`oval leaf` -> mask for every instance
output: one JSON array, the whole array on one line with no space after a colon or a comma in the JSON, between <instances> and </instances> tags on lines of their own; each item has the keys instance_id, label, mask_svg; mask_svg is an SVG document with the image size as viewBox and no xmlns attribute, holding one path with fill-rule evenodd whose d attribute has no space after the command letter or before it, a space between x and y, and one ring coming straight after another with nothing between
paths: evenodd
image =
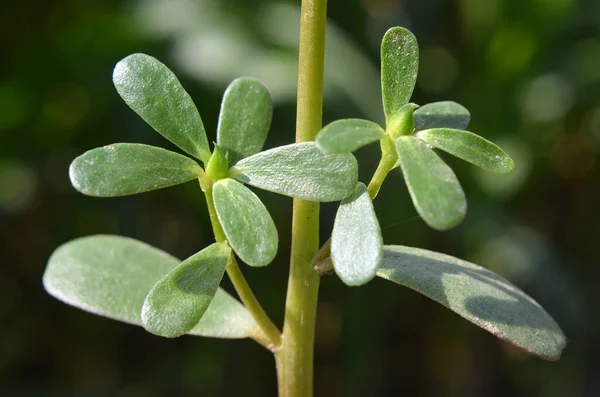
<instances>
[{"instance_id":1,"label":"oval leaf","mask_svg":"<svg viewBox=\"0 0 600 397\"><path fill-rule=\"evenodd\" d=\"M370 121L358 119L346 119L332 122L321 130L316 137L316 141L319 149L325 153L341 153L352 152L364 146L379 140L385 135L385 131L377 124Z\"/></svg>"},{"instance_id":2,"label":"oval leaf","mask_svg":"<svg viewBox=\"0 0 600 397\"><path fill-rule=\"evenodd\" d=\"M229 164L233 165L242 158L252 155L261 151L269 130L272 116L272 101L268 89L258 80L251 78L238 78L231 83L225 92L222 103L217 131L217 145L228 152Z\"/></svg>"},{"instance_id":3,"label":"oval leaf","mask_svg":"<svg viewBox=\"0 0 600 397\"><path fill-rule=\"evenodd\" d=\"M245 186L232 179L224 179L214 183L212 195L217 214L228 242L238 256L246 263L251 266L266 266L274 259L278 248L278 234L274 223L267 209L257 196Z\"/></svg>"},{"instance_id":4,"label":"oval leaf","mask_svg":"<svg viewBox=\"0 0 600 397\"><path fill-rule=\"evenodd\" d=\"M193 160L185 156L160 148L141 144L117 143L88 151L75 159L70 165L69 174L73 186L79 191L88 195L102 197L111 197L127 195L168 187L186 182L198 177L201 171L200 166Z\"/></svg>"},{"instance_id":5,"label":"oval leaf","mask_svg":"<svg viewBox=\"0 0 600 397\"><path fill-rule=\"evenodd\" d=\"M157 282L146 296L141 314L142 324L147 331L160 336L169 337L178 337L188 332L196 326L205 312L214 297L222 278L232 250L226 243L214 243L184 261Z\"/></svg>"},{"instance_id":6,"label":"oval leaf","mask_svg":"<svg viewBox=\"0 0 600 397\"><path fill-rule=\"evenodd\" d=\"M401 137L396 140L396 148L400 165L414 205L420 215L430 227L440 230L447 230L459 224L465 216L467 207L466 198L458 180L451 168L447 165L424 143L411 136Z\"/></svg>"},{"instance_id":7,"label":"oval leaf","mask_svg":"<svg viewBox=\"0 0 600 397\"><path fill-rule=\"evenodd\" d=\"M159 133L186 152L191 155L206 162L210 156L210 152L204 127L198 111L189 95L184 89L172 71L153 57L143 54L132 54L117 63L113 73L113 82L119 94L129 106Z\"/></svg>"},{"instance_id":8,"label":"oval leaf","mask_svg":"<svg viewBox=\"0 0 600 397\"><path fill-rule=\"evenodd\" d=\"M358 174L358 165L355 158L350 153L338 154L324 154L317 147L315 142L305 142L278 147L262 152L242 160L230 170L230 176L250 185L266 190L293 197L307 200L324 202L341 200L352 193L357 182Z\"/></svg>"},{"instance_id":9,"label":"oval leaf","mask_svg":"<svg viewBox=\"0 0 600 397\"><path fill-rule=\"evenodd\" d=\"M419 59L419 54L417 41L414 35L406 29L399 27L395 27L388 30L383 39L381 47L381 64L382 74L381 81L382 87L383 105L386 118L386 126L390 125L394 117L401 107L409 102L413 92L417 78Z\"/></svg>"},{"instance_id":10,"label":"oval leaf","mask_svg":"<svg viewBox=\"0 0 600 397\"><path fill-rule=\"evenodd\" d=\"M466 319L502 339L535 355L548 360L558 360L566 343L565 336L555 321L538 303L508 281L486 269L468 262L450 256L421 249L399 246L385 246L383 260L377 276L410 288L447 307Z\"/></svg>"},{"instance_id":11,"label":"oval leaf","mask_svg":"<svg viewBox=\"0 0 600 397\"><path fill-rule=\"evenodd\" d=\"M468 127L471 115L469 111L463 106L455 102L449 101L443 101L428 104L423 106L415 111L413 115L415 123L416 131L435 128L449 128L462 130Z\"/></svg>"},{"instance_id":12,"label":"oval leaf","mask_svg":"<svg viewBox=\"0 0 600 397\"><path fill-rule=\"evenodd\" d=\"M336 273L344 283L350 286L356 286L364 284L373 279L380 264L383 252L383 243L379 223L365 184L359 183L354 194L344 199L341 203L335 218L331 242L331 258Z\"/></svg>"},{"instance_id":13,"label":"oval leaf","mask_svg":"<svg viewBox=\"0 0 600 397\"><path fill-rule=\"evenodd\" d=\"M434 147L440 149L475 165L480 167L485 170L498 173L506 173L511 171L514 167L514 162L502 149L493 143L471 132L460 130L441 128L419 131L415 136Z\"/></svg>"},{"instance_id":14,"label":"oval leaf","mask_svg":"<svg viewBox=\"0 0 600 397\"><path fill-rule=\"evenodd\" d=\"M148 293L158 280L182 262L162 251L136 240L118 236L99 235L76 239L61 246L52 254L43 277L44 287L49 294L65 303L92 313L135 325L141 325L141 313L144 301ZM259 328L244 306L220 288L201 320L189 333L195 335L223 338L237 338L254 337L259 335Z\"/></svg>"}]
</instances>

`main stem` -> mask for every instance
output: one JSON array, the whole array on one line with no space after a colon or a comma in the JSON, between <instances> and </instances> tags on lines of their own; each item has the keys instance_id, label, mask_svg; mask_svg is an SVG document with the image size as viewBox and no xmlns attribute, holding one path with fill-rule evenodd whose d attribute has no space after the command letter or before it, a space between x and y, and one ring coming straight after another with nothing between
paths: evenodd
<instances>
[{"instance_id":1,"label":"main stem","mask_svg":"<svg viewBox=\"0 0 600 397\"><path fill-rule=\"evenodd\" d=\"M276 352L279 397L313 397L313 359L315 323L320 277L313 269L311 261L319 246L319 203L295 199L293 210L291 258L285 313L282 348ZM302 0L299 51L299 62L297 108L296 142L313 141L322 124L323 82L327 0Z\"/></svg>"}]
</instances>

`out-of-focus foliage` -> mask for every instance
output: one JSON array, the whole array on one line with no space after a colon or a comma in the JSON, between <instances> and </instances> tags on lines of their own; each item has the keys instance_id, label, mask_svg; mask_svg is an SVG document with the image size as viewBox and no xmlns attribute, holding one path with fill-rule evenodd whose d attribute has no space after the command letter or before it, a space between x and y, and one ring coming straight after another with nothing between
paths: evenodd
<instances>
[{"instance_id":1,"label":"out-of-focus foliage","mask_svg":"<svg viewBox=\"0 0 600 397\"><path fill-rule=\"evenodd\" d=\"M347 288L333 277L323 277L318 318L315 379L318 395L347 396L443 395L448 396L592 396L600 394L600 336L597 245L600 234L600 164L600 3L582 0L453 0L349 0L329 3L325 122L341 118L365 118L383 122L379 90L378 49L382 35L391 26L407 26L419 40L420 64L414 101L419 104L451 99L466 106L473 114L469 129L500 145L515 160L515 171L502 175L485 173L441 153L457 172L468 199L469 212L461 225L449 232L435 232L420 221L402 184L385 183L375 204L385 242L436 250L483 265L512 281L541 303L563 328L569 343L560 362L550 364L521 353L415 293L377 279L361 289ZM293 142L298 1L172 0L93 1L79 2L60 0L52 2L11 2L2 5L0 31L3 36L0 93L0 395L228 396L276 394L270 354L250 341L223 341L200 338L161 339L136 328L93 316L61 304L44 294L40 280L47 258L55 247L72 238L100 233L118 234L138 238L184 259L212 242L209 222L197 187L185 185L140 196L107 200L84 197L70 186L67 167L73 158L94 147L120 141L160 145L165 141L123 104L110 81L114 64L130 53L143 52L170 63L202 113L206 131L215 131L222 90L237 76L251 76L262 80L272 93L276 108L266 148ZM247 268L245 273L268 311L280 322L287 272L291 200L258 190L280 231L281 248L268 270ZM323 239L330 233L336 206L323 205ZM375 163L376 148L366 147L357 153L363 164ZM374 170L361 167L362 181ZM253 366L238 358L252 356Z\"/></svg>"}]
</instances>

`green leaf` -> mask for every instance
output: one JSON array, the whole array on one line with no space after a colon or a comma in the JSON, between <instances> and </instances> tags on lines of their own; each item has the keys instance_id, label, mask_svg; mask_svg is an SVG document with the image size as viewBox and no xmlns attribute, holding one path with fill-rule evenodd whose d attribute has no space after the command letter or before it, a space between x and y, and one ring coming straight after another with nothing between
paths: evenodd
<instances>
[{"instance_id":1,"label":"green leaf","mask_svg":"<svg viewBox=\"0 0 600 397\"><path fill-rule=\"evenodd\" d=\"M111 197L127 195L149 191L184 183L198 177L201 171L200 166L193 160L183 155L160 148L141 144L117 143L88 151L75 159L70 165L69 174L73 186L79 191L88 195L102 197Z\"/></svg>"},{"instance_id":2,"label":"green leaf","mask_svg":"<svg viewBox=\"0 0 600 397\"><path fill-rule=\"evenodd\" d=\"M493 143L477 135L467 131L451 129L439 128L420 131L414 136L436 148L440 149L475 165L480 167L485 170L498 173L506 173L511 171L514 167L514 162L502 149Z\"/></svg>"},{"instance_id":3,"label":"green leaf","mask_svg":"<svg viewBox=\"0 0 600 397\"><path fill-rule=\"evenodd\" d=\"M145 299L141 314L142 324L147 331L160 336L169 337L178 337L188 332L196 326L207 309L215 295L225 271L226 266L231 254L231 249L226 243L214 243L184 261L159 280L152 288Z\"/></svg>"},{"instance_id":4,"label":"green leaf","mask_svg":"<svg viewBox=\"0 0 600 397\"><path fill-rule=\"evenodd\" d=\"M370 121L358 119L345 119L335 121L329 124L318 133L316 140L318 146L320 150L327 154L352 152L364 146L379 140L385 135L385 131L377 124Z\"/></svg>"},{"instance_id":5,"label":"green leaf","mask_svg":"<svg viewBox=\"0 0 600 397\"><path fill-rule=\"evenodd\" d=\"M410 135L414 132L415 126L414 117L413 119L414 110L418 108L419 106L413 103L409 103L402 106L396 113L388 123L386 127L388 135L393 139L403 135Z\"/></svg>"},{"instance_id":6,"label":"green leaf","mask_svg":"<svg viewBox=\"0 0 600 397\"><path fill-rule=\"evenodd\" d=\"M353 193L358 177L358 165L354 156L348 153L338 154L324 154L317 147L315 142L303 142L279 147L259 153L244 159L231 169L229 176L256 187L277 193L306 200L326 202L340 200Z\"/></svg>"},{"instance_id":7,"label":"green leaf","mask_svg":"<svg viewBox=\"0 0 600 397\"><path fill-rule=\"evenodd\" d=\"M417 41L414 35L406 29L399 27L394 27L387 31L382 41L381 50L382 87L383 103L387 126L391 125L394 117L401 107L409 102L413 92L417 78L419 59L419 54Z\"/></svg>"},{"instance_id":8,"label":"green leaf","mask_svg":"<svg viewBox=\"0 0 600 397\"><path fill-rule=\"evenodd\" d=\"M336 273L345 284L352 286L362 285L373 279L380 264L383 252L383 243L379 223L365 184L359 183L354 194L344 199L341 203L335 218L331 243L331 257Z\"/></svg>"},{"instance_id":9,"label":"green leaf","mask_svg":"<svg viewBox=\"0 0 600 397\"><path fill-rule=\"evenodd\" d=\"M43 277L44 287L49 294L65 303L92 313L135 325L141 325L141 313L144 301L151 288L166 274L179 265L181 261L164 252L139 241L119 236L97 235L77 239L67 243L56 249L49 261ZM200 321L189 333L208 337L229 338L256 337L260 332L258 326L244 306L220 288Z\"/></svg>"},{"instance_id":10,"label":"green leaf","mask_svg":"<svg viewBox=\"0 0 600 397\"><path fill-rule=\"evenodd\" d=\"M217 144L229 154L229 164L233 165L242 158L252 155L261 151L269 130L272 116L272 101L268 89L258 80L251 78L238 78L231 83L225 92L222 103L217 131Z\"/></svg>"},{"instance_id":11,"label":"green leaf","mask_svg":"<svg viewBox=\"0 0 600 397\"><path fill-rule=\"evenodd\" d=\"M224 179L214 183L212 195L217 214L228 242L238 256L248 265L257 267L268 265L275 257L278 247L278 234L274 223L267 209L257 196L245 186L232 179Z\"/></svg>"},{"instance_id":12,"label":"green leaf","mask_svg":"<svg viewBox=\"0 0 600 397\"><path fill-rule=\"evenodd\" d=\"M228 159L226 155L217 144L209 160L206 165L206 174L211 180L216 181L222 179L226 177L229 169Z\"/></svg>"},{"instance_id":13,"label":"green leaf","mask_svg":"<svg viewBox=\"0 0 600 397\"><path fill-rule=\"evenodd\" d=\"M446 101L426 104L413 113L416 131L435 128L449 128L462 130L468 127L471 115L469 111L464 107L456 102Z\"/></svg>"},{"instance_id":14,"label":"green leaf","mask_svg":"<svg viewBox=\"0 0 600 397\"><path fill-rule=\"evenodd\" d=\"M459 224L466 214L467 205L464 193L452 169L447 165L424 143L411 136L403 136L396 139L396 148L401 168L413 202L419 214L430 227L440 230L447 230Z\"/></svg>"},{"instance_id":15,"label":"green leaf","mask_svg":"<svg viewBox=\"0 0 600 397\"><path fill-rule=\"evenodd\" d=\"M143 54L133 54L118 62L113 73L113 82L119 94L130 107L158 132L173 143L189 154L206 163L210 155L210 151L204 127L198 111L189 95L183 88L173 72L153 57Z\"/></svg>"},{"instance_id":16,"label":"green leaf","mask_svg":"<svg viewBox=\"0 0 600 397\"><path fill-rule=\"evenodd\" d=\"M476 325L490 332L499 338L525 350L541 358L554 361L559 359L562 351L566 344L565 336L558 325L540 305L508 281L486 269L468 262L450 256L421 249L401 246L385 246L383 260L377 275L383 278L412 289L445 306Z\"/></svg>"}]
</instances>

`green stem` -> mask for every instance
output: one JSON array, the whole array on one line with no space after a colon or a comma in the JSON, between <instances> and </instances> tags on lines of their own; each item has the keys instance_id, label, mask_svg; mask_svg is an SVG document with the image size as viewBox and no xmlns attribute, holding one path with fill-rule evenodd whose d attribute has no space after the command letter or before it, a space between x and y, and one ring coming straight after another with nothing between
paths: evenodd
<instances>
[{"instance_id":1,"label":"green stem","mask_svg":"<svg viewBox=\"0 0 600 397\"><path fill-rule=\"evenodd\" d=\"M274 352L278 350L282 344L281 333L266 313L256 298L240 269L234 254L232 254L226 268L227 273L238 295L260 328L264 335L259 335L255 340ZM203 186L206 199L213 231L217 242L226 242L226 237L219 220L216 212L212 195L212 186Z\"/></svg>"},{"instance_id":2,"label":"green stem","mask_svg":"<svg viewBox=\"0 0 600 397\"><path fill-rule=\"evenodd\" d=\"M385 179L396 163L398 158L393 141L387 134L380 142L382 155L378 166L367 187L367 190L372 200L376 197Z\"/></svg>"},{"instance_id":3,"label":"green stem","mask_svg":"<svg viewBox=\"0 0 600 397\"><path fill-rule=\"evenodd\" d=\"M319 204L302 200L294 199L290 269L285 312L285 318L282 348L276 353L279 397L311 397L313 393L313 362L314 334L320 277L313 269L311 261L319 246ZM302 0L299 57L296 142L313 141L322 125L323 82L327 0Z\"/></svg>"}]
</instances>

